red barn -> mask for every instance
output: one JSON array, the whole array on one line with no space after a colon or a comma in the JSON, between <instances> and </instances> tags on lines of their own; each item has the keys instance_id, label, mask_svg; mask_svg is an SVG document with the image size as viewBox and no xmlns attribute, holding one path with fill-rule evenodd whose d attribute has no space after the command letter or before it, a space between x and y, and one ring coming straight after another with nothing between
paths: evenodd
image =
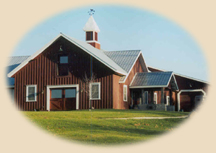
<instances>
[{"instance_id":1,"label":"red barn","mask_svg":"<svg viewBox=\"0 0 216 153\"><path fill-rule=\"evenodd\" d=\"M141 51L139 50L111 51L105 51L100 49L100 44L98 41L98 34L100 31L93 17L91 15L84 28L86 36L86 41L81 41L67 36L61 33L42 49L30 56L22 57L11 57L10 61L8 77L9 77L9 88L15 99L16 106L21 110L25 110L29 111L36 110L50 111L55 110L71 110L88 109L92 107L96 109L137 109L168 110L172 111L182 109L186 111L191 111L195 105L193 100L200 98L199 95L205 94L206 87L206 83L175 74L172 72L162 71L147 67ZM85 76L90 79L93 74L95 78L90 84L84 81ZM87 90L89 85L89 93L85 91L85 86Z\"/></svg>"}]
</instances>

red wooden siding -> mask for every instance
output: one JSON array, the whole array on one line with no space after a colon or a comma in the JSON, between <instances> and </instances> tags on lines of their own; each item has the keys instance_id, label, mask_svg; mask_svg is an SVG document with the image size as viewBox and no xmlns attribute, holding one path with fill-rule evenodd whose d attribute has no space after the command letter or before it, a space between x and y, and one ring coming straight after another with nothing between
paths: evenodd
<instances>
[{"instance_id":1,"label":"red wooden siding","mask_svg":"<svg viewBox=\"0 0 216 153\"><path fill-rule=\"evenodd\" d=\"M32 110L37 109L42 110L46 110L46 97L47 93L46 88L47 85L54 85L75 84L79 84L79 90L83 84L82 80L85 74L90 75L90 56L82 50L76 46L72 44L63 38L60 38L43 52L31 61L14 75L15 81L15 93L16 103L19 109L24 110ZM92 101L92 106L97 109L104 108L113 108L113 90L112 92L113 84L113 76L114 72L108 68L103 64L93 58L93 72L97 78L95 82L101 82L101 100L96 100ZM57 73L58 59L59 49L61 45L63 50L68 56L69 66L69 76L58 76ZM37 102L26 102L26 85L30 85L35 83L37 86ZM89 103L88 98L84 92L79 91L79 109L89 109Z\"/></svg>"},{"instance_id":2,"label":"red wooden siding","mask_svg":"<svg viewBox=\"0 0 216 153\"><path fill-rule=\"evenodd\" d=\"M113 89L113 93L114 97L113 102L114 109L129 109L130 104L131 102L131 98L129 86L134 76L137 72L144 72L144 70L143 70L141 65L140 62L139 58L141 58L140 56L135 63L132 69L131 70L131 71L126 80L125 83L121 83L121 84L118 83L120 78L119 76L115 76L113 77L114 83L112 83L116 86ZM123 101L123 86L126 85L127 85L127 101Z\"/></svg>"},{"instance_id":3,"label":"red wooden siding","mask_svg":"<svg viewBox=\"0 0 216 153\"><path fill-rule=\"evenodd\" d=\"M175 75L176 80L179 88L180 90L185 89L203 89L206 93L207 89L207 84L202 82L197 81L187 78L182 77L178 75Z\"/></svg>"}]
</instances>

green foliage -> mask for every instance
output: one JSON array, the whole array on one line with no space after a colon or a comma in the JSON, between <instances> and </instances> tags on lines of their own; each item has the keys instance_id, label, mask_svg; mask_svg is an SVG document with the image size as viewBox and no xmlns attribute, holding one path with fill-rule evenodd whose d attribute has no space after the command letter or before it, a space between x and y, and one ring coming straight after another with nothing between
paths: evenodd
<instances>
[{"instance_id":1,"label":"green foliage","mask_svg":"<svg viewBox=\"0 0 216 153\"><path fill-rule=\"evenodd\" d=\"M126 110L94 110L90 111L86 110L80 110L78 111L72 111L50 112L23 112L31 121L40 127L48 131L53 135L62 137L69 140L74 140L78 142L84 142L90 144L97 144L104 145L128 143L133 143L139 141L147 140L164 132L173 130L175 126L185 119L147 119L149 120L141 119L142 120L129 119L125 120L115 119L114 118L144 117L164 117L183 116L189 114L185 112L176 112L154 111Z\"/></svg>"}]
</instances>

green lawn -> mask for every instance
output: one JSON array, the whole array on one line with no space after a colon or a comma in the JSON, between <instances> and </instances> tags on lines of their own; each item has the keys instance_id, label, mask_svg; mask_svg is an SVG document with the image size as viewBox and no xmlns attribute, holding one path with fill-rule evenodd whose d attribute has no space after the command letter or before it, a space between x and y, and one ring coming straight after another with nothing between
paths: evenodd
<instances>
[{"instance_id":1,"label":"green lawn","mask_svg":"<svg viewBox=\"0 0 216 153\"><path fill-rule=\"evenodd\" d=\"M48 131L55 136L60 136L69 140L74 140L78 142L84 142L90 144L99 144L104 145L128 143L133 143L138 141L151 139L151 138L167 131L172 131L175 126L185 119L165 119L161 120L159 119L143 120L145 119L137 120L133 119L123 120L117 120L112 118L144 117L151 117L184 116L189 114L185 112L176 112L154 111L126 110L94 110L90 111L86 110L80 110L78 111L72 111L50 112L23 112L25 116L31 120L34 123Z\"/></svg>"}]
</instances>

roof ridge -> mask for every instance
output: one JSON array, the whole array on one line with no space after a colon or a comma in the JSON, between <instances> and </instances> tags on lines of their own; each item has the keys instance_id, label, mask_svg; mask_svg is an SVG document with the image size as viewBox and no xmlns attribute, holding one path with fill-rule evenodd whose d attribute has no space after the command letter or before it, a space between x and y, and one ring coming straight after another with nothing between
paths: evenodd
<instances>
[{"instance_id":1,"label":"roof ridge","mask_svg":"<svg viewBox=\"0 0 216 153\"><path fill-rule=\"evenodd\" d=\"M169 73L167 72L173 73L173 71L162 71L160 72L136 72L139 73Z\"/></svg>"},{"instance_id":2,"label":"roof ridge","mask_svg":"<svg viewBox=\"0 0 216 153\"><path fill-rule=\"evenodd\" d=\"M136 49L138 50L121 50L109 51L103 51L106 52L118 52L131 51L141 51L141 49Z\"/></svg>"}]
</instances>

